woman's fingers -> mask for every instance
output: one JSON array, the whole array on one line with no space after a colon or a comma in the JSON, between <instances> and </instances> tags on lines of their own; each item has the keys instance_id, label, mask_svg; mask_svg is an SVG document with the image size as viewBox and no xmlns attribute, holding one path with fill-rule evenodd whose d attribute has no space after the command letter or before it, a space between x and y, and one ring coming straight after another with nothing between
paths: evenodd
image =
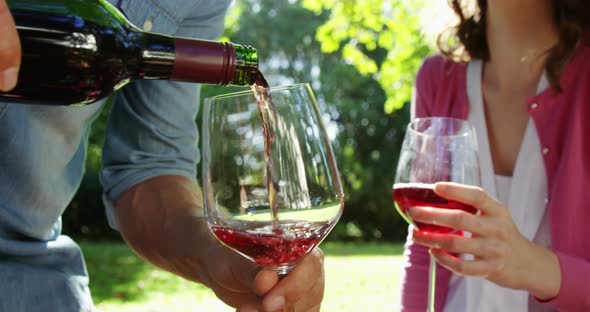
<instances>
[{"instance_id":1,"label":"woman's fingers","mask_svg":"<svg viewBox=\"0 0 590 312\"><path fill-rule=\"evenodd\" d=\"M504 258L508 252L505 247L506 245L502 244L495 240L490 240L479 238L468 238L460 235L432 233L421 231L415 231L413 234L413 238L414 242L427 247L435 249L441 249L452 254L472 254L479 259Z\"/></svg>"},{"instance_id":2,"label":"woman's fingers","mask_svg":"<svg viewBox=\"0 0 590 312\"><path fill-rule=\"evenodd\" d=\"M490 260L477 260L467 261L452 255L443 250L434 248L429 251L437 261L437 263L458 274L470 276L480 276L485 277L491 274L502 270L503 264L498 261Z\"/></svg>"},{"instance_id":3,"label":"woman's fingers","mask_svg":"<svg viewBox=\"0 0 590 312\"><path fill-rule=\"evenodd\" d=\"M480 216L476 216L461 210L426 207L413 207L409 209L408 214L413 221L427 224L436 225L472 232L481 232L485 231L485 223L482 221Z\"/></svg>"},{"instance_id":4,"label":"woman's fingers","mask_svg":"<svg viewBox=\"0 0 590 312\"><path fill-rule=\"evenodd\" d=\"M496 215L504 211L502 204L492 197L487 194L482 188L478 187L472 186L449 182L437 182L433 190L439 195L447 199L463 203L474 207L479 210L485 215Z\"/></svg>"},{"instance_id":5,"label":"woman's fingers","mask_svg":"<svg viewBox=\"0 0 590 312\"><path fill-rule=\"evenodd\" d=\"M491 231L490 226L482 219L487 217L504 216L508 213L503 204L499 202L489 195L482 189L478 187L448 182L440 182L436 184L434 189L437 194L451 201L459 202L473 207L482 213L477 216L459 209L450 209L427 207L413 207L407 212L413 221L442 226L475 233L482 233Z\"/></svg>"}]
</instances>

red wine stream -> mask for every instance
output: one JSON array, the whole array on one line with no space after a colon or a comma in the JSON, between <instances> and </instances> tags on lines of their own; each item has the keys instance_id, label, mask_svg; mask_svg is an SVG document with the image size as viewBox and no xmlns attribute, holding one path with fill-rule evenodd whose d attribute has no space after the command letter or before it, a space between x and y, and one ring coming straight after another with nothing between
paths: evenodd
<instances>
[{"instance_id":1,"label":"red wine stream","mask_svg":"<svg viewBox=\"0 0 590 312\"><path fill-rule=\"evenodd\" d=\"M254 82L251 86L257 101L257 105L260 115L262 126L264 139L265 161L266 170L265 183L267 188L269 204L274 227L278 227L278 192L277 185L274 181L272 173L273 164L271 154L272 156L272 146L275 136L275 132L277 116L277 111L272 99L270 92L270 88L266 80L260 71L257 71L254 75Z\"/></svg>"}]
</instances>

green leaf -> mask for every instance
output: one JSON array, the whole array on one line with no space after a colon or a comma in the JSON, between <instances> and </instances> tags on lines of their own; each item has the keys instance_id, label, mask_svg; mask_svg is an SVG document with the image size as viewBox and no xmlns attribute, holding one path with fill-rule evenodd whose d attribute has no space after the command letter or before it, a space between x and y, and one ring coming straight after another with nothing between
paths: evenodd
<instances>
[{"instance_id":1,"label":"green leaf","mask_svg":"<svg viewBox=\"0 0 590 312\"><path fill-rule=\"evenodd\" d=\"M415 76L422 59L432 52L422 33L419 16L426 2L422 0L414 1L392 0L362 0L322 1L304 0L302 6L317 13L323 10L330 10L330 18L316 31L316 38L321 44L322 53L334 53L340 50L344 60L355 67L360 73L371 77L379 83L387 96L384 106L384 111L391 114L403 107L410 99Z\"/></svg>"}]
</instances>

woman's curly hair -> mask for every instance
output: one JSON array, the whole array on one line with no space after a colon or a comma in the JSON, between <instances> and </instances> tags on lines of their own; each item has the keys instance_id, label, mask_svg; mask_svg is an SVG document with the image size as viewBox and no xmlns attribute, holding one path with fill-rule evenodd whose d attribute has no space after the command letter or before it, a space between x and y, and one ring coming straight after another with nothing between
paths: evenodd
<instances>
[{"instance_id":1,"label":"woman's curly hair","mask_svg":"<svg viewBox=\"0 0 590 312\"><path fill-rule=\"evenodd\" d=\"M455 60L464 62L474 58L486 61L490 58L486 35L486 22L487 0L476 0L477 7L468 14L464 1L460 0L449 0L449 3L459 20L457 25L439 35L437 43L441 53ZM559 80L561 72L565 64L576 48L578 44L588 44L588 36L590 27L590 12L587 8L587 3L583 0L553 0L554 9L554 16L559 34L559 41L552 48L547 51L548 55L545 67L551 85L557 91L561 91Z\"/></svg>"}]
</instances>

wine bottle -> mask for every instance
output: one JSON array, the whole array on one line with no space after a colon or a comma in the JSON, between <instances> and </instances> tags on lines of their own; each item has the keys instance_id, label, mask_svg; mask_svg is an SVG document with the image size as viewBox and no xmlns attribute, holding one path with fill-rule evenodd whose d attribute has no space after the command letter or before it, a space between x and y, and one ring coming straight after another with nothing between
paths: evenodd
<instances>
[{"instance_id":1,"label":"wine bottle","mask_svg":"<svg viewBox=\"0 0 590 312\"><path fill-rule=\"evenodd\" d=\"M15 20L22 47L22 59L17 86L9 92L0 93L0 101L14 103L56 105L86 105L104 98L132 80L147 79L163 79L199 83L226 85L251 85L256 78L258 63L257 51L251 47L237 44L175 37L146 32L133 25L120 11L105 0L8 0L8 5Z\"/></svg>"}]
</instances>

